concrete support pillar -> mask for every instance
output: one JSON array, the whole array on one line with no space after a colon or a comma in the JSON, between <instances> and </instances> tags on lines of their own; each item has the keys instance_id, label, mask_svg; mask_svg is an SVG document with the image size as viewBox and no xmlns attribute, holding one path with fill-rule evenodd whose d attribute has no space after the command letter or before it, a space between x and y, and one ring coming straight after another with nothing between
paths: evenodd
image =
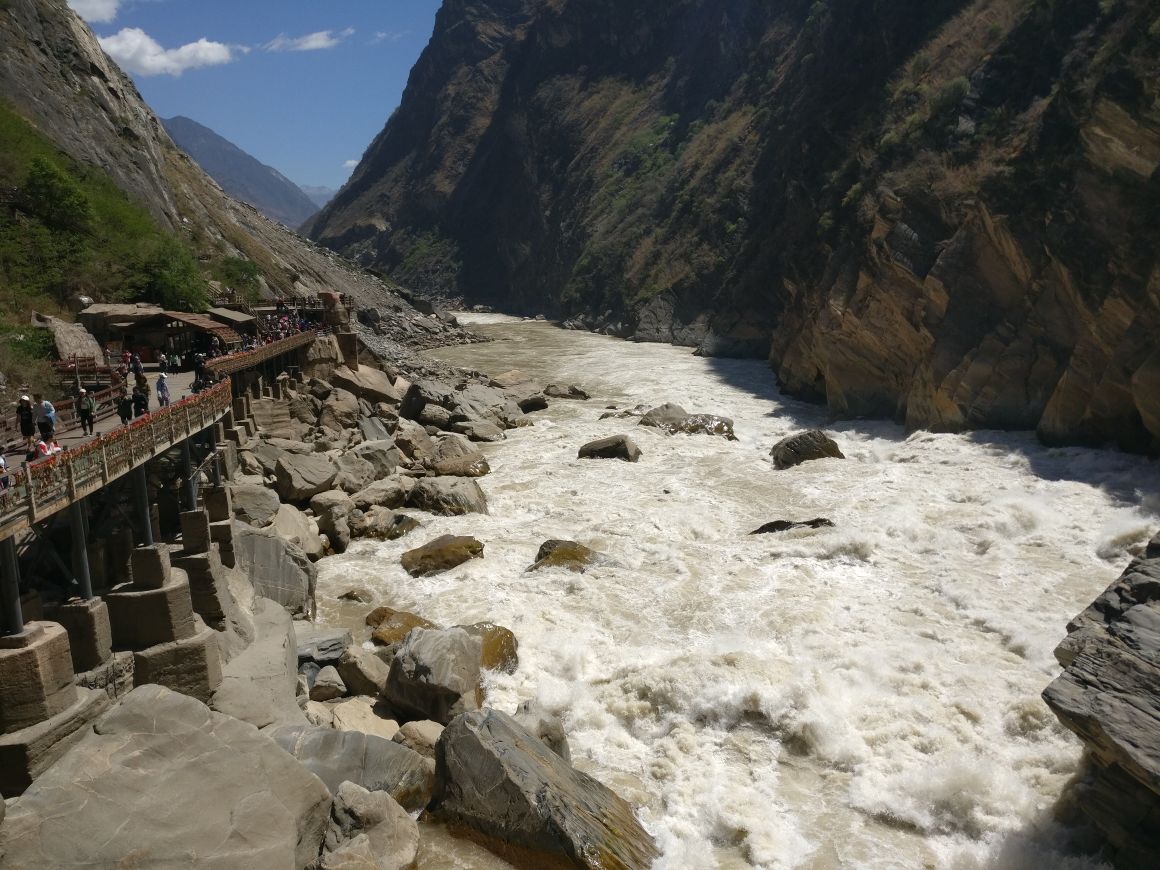
<instances>
[{"instance_id":1,"label":"concrete support pillar","mask_svg":"<svg viewBox=\"0 0 1160 870\"><path fill-rule=\"evenodd\" d=\"M181 443L181 450L184 481L184 506L186 510L194 510L196 506L196 482L194 478L194 466L190 446L190 439L186 438Z\"/></svg>"},{"instance_id":2,"label":"concrete support pillar","mask_svg":"<svg viewBox=\"0 0 1160 870\"><path fill-rule=\"evenodd\" d=\"M152 522L152 513L149 501L147 477L144 464L134 469L131 473L133 487L136 518L139 528L140 539L139 543L143 546L150 547L154 545Z\"/></svg>"},{"instance_id":3,"label":"concrete support pillar","mask_svg":"<svg viewBox=\"0 0 1160 870\"><path fill-rule=\"evenodd\" d=\"M18 635L24 631L24 623L19 591L19 565L13 538L8 538L0 543L0 635Z\"/></svg>"},{"instance_id":4,"label":"concrete support pillar","mask_svg":"<svg viewBox=\"0 0 1160 870\"><path fill-rule=\"evenodd\" d=\"M79 499L70 504L70 522L71 532L72 566L74 578L78 586L78 596L83 600L87 601L93 598L92 582L88 557L85 532L87 507L84 499Z\"/></svg>"}]
</instances>

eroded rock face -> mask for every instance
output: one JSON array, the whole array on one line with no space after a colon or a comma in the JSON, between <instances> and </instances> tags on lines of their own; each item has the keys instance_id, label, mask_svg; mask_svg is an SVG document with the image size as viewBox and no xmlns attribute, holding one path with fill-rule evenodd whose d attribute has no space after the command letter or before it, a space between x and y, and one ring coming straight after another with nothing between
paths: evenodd
<instances>
[{"instance_id":1,"label":"eroded rock face","mask_svg":"<svg viewBox=\"0 0 1160 870\"><path fill-rule=\"evenodd\" d=\"M438 817L452 823L463 824L501 844L511 844L542 854L547 867L563 860L585 868L621 868L625 870L647 870L659 854L654 842L636 819L629 804L599 782L575 769L507 715L491 709L463 714L452 721L444 731L436 748L437 786L432 805Z\"/></svg>"},{"instance_id":2,"label":"eroded rock face","mask_svg":"<svg viewBox=\"0 0 1160 870\"><path fill-rule=\"evenodd\" d=\"M486 498L478 483L473 479L458 477L436 477L420 479L411 490L407 500L407 506L432 513L450 516L457 516L472 513L487 514L488 510Z\"/></svg>"},{"instance_id":3,"label":"eroded rock face","mask_svg":"<svg viewBox=\"0 0 1160 870\"><path fill-rule=\"evenodd\" d=\"M1133 560L1118 580L1068 625L1069 634L1055 652L1065 671L1043 692L1043 698L1064 725L1077 734L1087 749L1087 765L1078 787L1079 807L1116 847L1116 867L1145 868L1160 866L1160 749L1160 534L1153 538L1142 557Z\"/></svg>"},{"instance_id":4,"label":"eroded rock face","mask_svg":"<svg viewBox=\"0 0 1160 870\"><path fill-rule=\"evenodd\" d=\"M784 438L775 444L770 453L775 468L782 470L792 467L807 461L828 458L845 458L835 441L819 430L811 430Z\"/></svg>"},{"instance_id":5,"label":"eroded rock face","mask_svg":"<svg viewBox=\"0 0 1160 870\"><path fill-rule=\"evenodd\" d=\"M0 849L6 866L26 868L80 866L120 867L135 863L158 866L307 867L317 858L330 813L331 796L325 785L270 739L250 725L208 709L204 704L156 685L144 685L135 689L99 720L90 734L40 777L10 809L0 829Z\"/></svg>"}]
</instances>

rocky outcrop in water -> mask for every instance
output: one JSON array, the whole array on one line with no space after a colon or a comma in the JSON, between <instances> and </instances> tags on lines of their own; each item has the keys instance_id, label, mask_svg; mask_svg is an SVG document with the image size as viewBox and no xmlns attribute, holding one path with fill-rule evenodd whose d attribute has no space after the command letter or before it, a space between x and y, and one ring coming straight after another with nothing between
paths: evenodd
<instances>
[{"instance_id":1,"label":"rocky outcrop in water","mask_svg":"<svg viewBox=\"0 0 1160 870\"><path fill-rule=\"evenodd\" d=\"M1160 866L1160 535L1155 536L1147 548L1095 602L1068 625L1069 634L1055 652L1065 672L1046 689L1043 698L1062 722L1082 739L1086 749L1084 770L1075 787L1080 808L1116 848L1116 867L1142 870Z\"/></svg>"},{"instance_id":2,"label":"rocky outcrop in water","mask_svg":"<svg viewBox=\"0 0 1160 870\"><path fill-rule=\"evenodd\" d=\"M493 305L502 310L559 316L575 327L696 347L706 355L766 356L787 392L824 402L839 416L886 416L927 428L1036 428L1047 442L1118 442L1134 450L1160 450L1155 336L1160 328L1160 282L1155 243L1160 133L1154 110L1160 82L1155 4L1148 1L866 3L850 0L756 4L742 0L561 0L446 0L400 105L341 192L311 224L311 237L366 264L389 270L418 289Z\"/></svg>"}]
</instances>

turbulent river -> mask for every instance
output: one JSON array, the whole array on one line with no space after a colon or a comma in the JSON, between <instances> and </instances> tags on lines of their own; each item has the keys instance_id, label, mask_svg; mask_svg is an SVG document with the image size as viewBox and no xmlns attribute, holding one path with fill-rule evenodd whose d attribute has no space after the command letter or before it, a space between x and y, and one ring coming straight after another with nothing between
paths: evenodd
<instances>
[{"instance_id":1,"label":"turbulent river","mask_svg":"<svg viewBox=\"0 0 1160 870\"><path fill-rule=\"evenodd\" d=\"M488 704L508 711L532 695L563 717L575 763L641 807L640 817L662 846L664 868L1092 867L1075 832L1054 822L1056 805L1079 761L1080 742L1057 723L1038 695L1059 671L1052 654L1069 621L1118 575L1132 551L1160 526L1160 468L1156 462L1108 451L1043 448L1028 433L910 434L889 422L827 422L824 410L781 397L765 362L701 360L685 349L633 343L497 316L465 317L491 343L438 350L439 359L495 375L517 367L538 382L577 383L593 396L589 402L558 400L502 443L484 448L493 471L480 482L489 499L491 515L431 519L402 542L363 543L320 564L319 595L324 619L355 625L363 611L333 602L349 586L369 586L383 603L446 624L492 620L512 628L519 640L520 669L488 679ZM628 419L599 419L606 408L666 403L733 418L738 439L663 434ZM486 544L485 558L432 578L411 579L398 564L401 552L443 533L472 534ZM768 449L787 433L825 426L848 457L774 471ZM582 575L556 569L525 574L544 539L576 539L608 557ZM628 432L644 453L639 463L576 459L581 443ZM757 536L747 533L770 520L828 517L836 527ZM429 866L503 866L464 854Z\"/></svg>"}]
</instances>

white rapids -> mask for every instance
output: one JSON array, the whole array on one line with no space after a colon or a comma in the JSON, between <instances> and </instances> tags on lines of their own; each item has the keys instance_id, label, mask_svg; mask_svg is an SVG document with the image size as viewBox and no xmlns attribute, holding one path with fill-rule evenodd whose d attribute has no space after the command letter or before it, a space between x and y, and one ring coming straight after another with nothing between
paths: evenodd
<instances>
[{"instance_id":1,"label":"white rapids","mask_svg":"<svg viewBox=\"0 0 1160 870\"><path fill-rule=\"evenodd\" d=\"M767 456L772 443L789 433L826 424L824 410L780 397L765 362L697 359L686 349L634 343L497 316L465 317L494 342L437 351L445 361L495 374L517 367L539 382L577 383L594 397L585 403L557 400L528 427L485 449L494 472L480 481L490 501L490 516L423 517L424 527L400 542L356 544L347 554L320 562L319 596L324 619L354 623L354 615L332 603L349 586L369 586L383 603L447 624L492 620L512 628L519 640L520 669L488 680L488 705L509 711L532 695L563 716L576 763L633 802L663 850L660 868L1094 867L1051 812L1080 759L1080 741L1062 728L1038 696L1059 671L1052 653L1068 622L1119 574L1130 554L1160 526L1160 467L1153 461L1109 451L1043 448L1027 433L910 434L892 423L853 421L827 425L847 456L775 472ZM738 439L663 434L628 419L598 419L607 406L666 403L733 418ZM433 578L411 579L398 564L401 552L443 533L472 534L485 543L485 557ZM526 574L540 543L551 538L577 539L608 557L583 575L556 569ZM644 452L639 464L576 459L581 443L627 432ZM748 532L771 520L828 517L836 527L757 536Z\"/></svg>"}]
</instances>

